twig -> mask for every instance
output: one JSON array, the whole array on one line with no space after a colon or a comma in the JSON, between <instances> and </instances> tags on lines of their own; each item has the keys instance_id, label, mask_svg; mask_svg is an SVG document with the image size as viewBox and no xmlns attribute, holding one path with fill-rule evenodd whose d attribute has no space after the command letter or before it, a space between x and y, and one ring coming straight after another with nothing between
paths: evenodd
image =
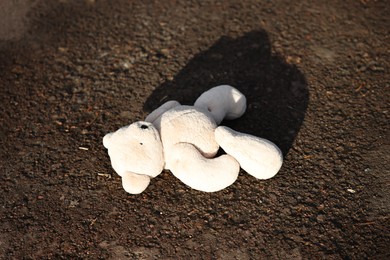
<instances>
[{"instance_id":1,"label":"twig","mask_svg":"<svg viewBox=\"0 0 390 260\"><path fill-rule=\"evenodd\" d=\"M358 223L356 224L360 226L371 225L377 223L376 221L369 221L371 222ZM385 220L389 218L389 216L385 216L381 217L379 217L375 220Z\"/></svg>"}]
</instances>

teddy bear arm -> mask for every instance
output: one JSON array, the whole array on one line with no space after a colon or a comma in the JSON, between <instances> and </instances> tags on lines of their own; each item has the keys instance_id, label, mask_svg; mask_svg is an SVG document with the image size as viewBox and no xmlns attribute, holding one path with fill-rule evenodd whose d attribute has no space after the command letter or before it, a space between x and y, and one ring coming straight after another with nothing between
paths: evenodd
<instances>
[{"instance_id":1,"label":"teddy bear arm","mask_svg":"<svg viewBox=\"0 0 390 260\"><path fill-rule=\"evenodd\" d=\"M215 132L215 137L218 143L226 153L234 157L239 162L241 167L249 174L259 179L268 179L277 174L281 167L283 162L283 157L282 153L278 147L270 141L251 135L238 132L223 126L219 126Z\"/></svg>"},{"instance_id":2,"label":"teddy bear arm","mask_svg":"<svg viewBox=\"0 0 390 260\"><path fill-rule=\"evenodd\" d=\"M180 106L180 103L176 101L172 100L170 101L168 101L152 112L145 118L146 123L147 122L154 123L157 119L161 117L162 114L171 109L175 107Z\"/></svg>"},{"instance_id":3,"label":"teddy bear arm","mask_svg":"<svg viewBox=\"0 0 390 260\"><path fill-rule=\"evenodd\" d=\"M146 175L144 175L136 174L131 172L127 172L123 174L122 175L122 185L125 191L131 194L139 194L143 192L148 186L150 182L150 177Z\"/></svg>"},{"instance_id":4,"label":"teddy bear arm","mask_svg":"<svg viewBox=\"0 0 390 260\"><path fill-rule=\"evenodd\" d=\"M194 189L206 192L215 192L223 189L234 183L238 176L240 166L236 160L229 155L223 155L219 157L210 159L203 157L201 153L191 144L187 143L180 143L170 148L169 155L167 158L167 167L172 173L176 177L184 183Z\"/></svg>"}]
</instances>

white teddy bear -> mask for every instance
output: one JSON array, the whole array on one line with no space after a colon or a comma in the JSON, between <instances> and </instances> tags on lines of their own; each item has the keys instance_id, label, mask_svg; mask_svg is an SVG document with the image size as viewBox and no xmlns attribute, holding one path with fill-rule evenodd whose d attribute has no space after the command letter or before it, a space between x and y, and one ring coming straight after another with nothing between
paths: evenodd
<instances>
[{"instance_id":1,"label":"white teddy bear","mask_svg":"<svg viewBox=\"0 0 390 260\"><path fill-rule=\"evenodd\" d=\"M194 189L207 192L213 192L221 190L234 183L238 176L241 167L249 174L259 179L267 179L273 177L281 167L283 159L280 149L270 141L247 134L237 132L227 127L217 126L222 120L239 118L246 111L246 97L236 89L227 85L220 85L205 92L198 98L193 106L180 105L177 101L168 101L150 114L144 121L135 122L103 137L103 144L108 150L113 169L122 177L123 188L129 193L138 194L144 191L150 183L150 179L156 177L165 169L169 170L184 183ZM227 153L215 158L220 146Z\"/></svg>"}]
</instances>

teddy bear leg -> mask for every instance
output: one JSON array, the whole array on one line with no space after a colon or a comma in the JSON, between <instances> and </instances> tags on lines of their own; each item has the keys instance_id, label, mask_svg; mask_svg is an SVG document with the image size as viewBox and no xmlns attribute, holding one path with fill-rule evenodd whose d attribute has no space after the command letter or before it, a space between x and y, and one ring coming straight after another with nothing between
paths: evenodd
<instances>
[{"instance_id":1,"label":"teddy bear leg","mask_svg":"<svg viewBox=\"0 0 390 260\"><path fill-rule=\"evenodd\" d=\"M150 182L150 177L146 175L142 175L129 172L126 172L126 173L122 175L122 185L125 191L131 194L139 194L143 192L148 186Z\"/></svg>"},{"instance_id":2,"label":"teddy bear leg","mask_svg":"<svg viewBox=\"0 0 390 260\"><path fill-rule=\"evenodd\" d=\"M174 145L169 151L167 161L166 168L170 170L174 176L181 180L184 183L194 189L206 192L215 192L223 189L234 183L238 176L239 170L240 168L238 163L234 158L229 155L223 155L219 157L210 159L203 156L201 154L192 144L186 143L181 143Z\"/></svg>"},{"instance_id":3,"label":"teddy bear leg","mask_svg":"<svg viewBox=\"0 0 390 260\"><path fill-rule=\"evenodd\" d=\"M259 179L267 179L272 177L277 174L282 165L283 159L282 153L276 145L265 139L242 133L233 130L227 127L221 126L215 130L215 135L217 143L221 146L226 153L234 157L239 162L241 167L249 174Z\"/></svg>"},{"instance_id":4,"label":"teddy bear leg","mask_svg":"<svg viewBox=\"0 0 390 260\"><path fill-rule=\"evenodd\" d=\"M196 101L194 105L196 107L207 109L211 113L217 124L220 124L223 119L227 119L230 120L238 118L242 116L246 109L246 99L244 95L239 91L235 88L228 85L220 85L209 90L203 93Z\"/></svg>"}]
</instances>

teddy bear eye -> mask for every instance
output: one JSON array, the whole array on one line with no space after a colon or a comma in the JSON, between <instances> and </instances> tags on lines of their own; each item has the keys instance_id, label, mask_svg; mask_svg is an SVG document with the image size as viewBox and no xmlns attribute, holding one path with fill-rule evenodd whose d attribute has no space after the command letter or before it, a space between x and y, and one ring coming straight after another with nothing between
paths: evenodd
<instances>
[{"instance_id":1,"label":"teddy bear eye","mask_svg":"<svg viewBox=\"0 0 390 260\"><path fill-rule=\"evenodd\" d=\"M140 128L143 129L148 129L148 126L146 125L141 125Z\"/></svg>"}]
</instances>

